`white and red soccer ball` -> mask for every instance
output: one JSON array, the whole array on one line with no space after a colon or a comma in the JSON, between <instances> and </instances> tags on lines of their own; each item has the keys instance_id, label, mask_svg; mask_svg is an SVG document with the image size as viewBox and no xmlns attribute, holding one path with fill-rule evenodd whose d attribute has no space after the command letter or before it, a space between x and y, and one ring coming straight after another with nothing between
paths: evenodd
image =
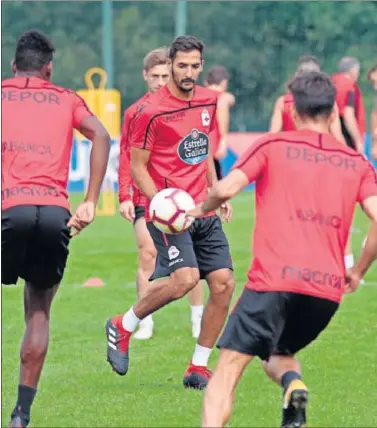
<instances>
[{"instance_id":1,"label":"white and red soccer ball","mask_svg":"<svg viewBox=\"0 0 377 428\"><path fill-rule=\"evenodd\" d=\"M175 234L180 233L188 229L194 221L194 218L190 217L186 217L186 212L194 208L195 207L195 203L192 197L186 192L180 189L174 188L167 188L157 193L152 200L149 208L150 218L155 226L157 228L164 233L171 234Z\"/></svg>"}]
</instances>

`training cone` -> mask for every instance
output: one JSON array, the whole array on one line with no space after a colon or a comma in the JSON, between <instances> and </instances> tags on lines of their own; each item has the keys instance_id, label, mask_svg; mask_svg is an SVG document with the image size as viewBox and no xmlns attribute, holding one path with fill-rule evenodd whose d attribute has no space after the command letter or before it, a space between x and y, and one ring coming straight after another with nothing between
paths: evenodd
<instances>
[{"instance_id":1,"label":"training cone","mask_svg":"<svg viewBox=\"0 0 377 428\"><path fill-rule=\"evenodd\" d=\"M84 283L84 287L100 287L104 286L104 283L101 278L93 277L94 278L90 278Z\"/></svg>"}]
</instances>

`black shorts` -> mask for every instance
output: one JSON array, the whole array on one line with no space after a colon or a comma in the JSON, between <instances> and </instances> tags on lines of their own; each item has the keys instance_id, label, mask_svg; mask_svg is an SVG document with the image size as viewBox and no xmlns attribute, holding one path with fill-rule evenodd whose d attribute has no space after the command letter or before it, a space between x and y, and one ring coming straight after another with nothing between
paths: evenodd
<instances>
[{"instance_id":1,"label":"black shorts","mask_svg":"<svg viewBox=\"0 0 377 428\"><path fill-rule=\"evenodd\" d=\"M353 139L349 133L342 117L340 117L341 128L343 136L346 142L347 146L355 150L356 150L356 146L353 140Z\"/></svg>"},{"instance_id":2,"label":"black shorts","mask_svg":"<svg viewBox=\"0 0 377 428\"><path fill-rule=\"evenodd\" d=\"M145 207L143 206L135 206L135 215L133 224L135 224L137 220L141 218L145 218Z\"/></svg>"},{"instance_id":3,"label":"black shorts","mask_svg":"<svg viewBox=\"0 0 377 428\"><path fill-rule=\"evenodd\" d=\"M225 268L233 270L228 241L222 227L220 218L216 215L200 219L196 219L189 229L177 235L165 234L160 231L149 221L147 225L157 250L157 256L155 270L150 280L168 276L173 272L181 268L186 267L199 268L201 280L203 279L210 273L217 270Z\"/></svg>"},{"instance_id":4,"label":"black shorts","mask_svg":"<svg viewBox=\"0 0 377 428\"><path fill-rule=\"evenodd\" d=\"M223 334L218 343L218 348L224 348L259 357L263 360L267 360L272 355L293 355L313 341L326 327L339 307L338 303L328 300L305 295L287 292L257 292L245 288L237 304L229 318Z\"/></svg>"},{"instance_id":5,"label":"black shorts","mask_svg":"<svg viewBox=\"0 0 377 428\"><path fill-rule=\"evenodd\" d=\"M71 214L67 209L56 206L45 206L19 205L1 212L2 240L2 284L15 284L19 277L30 283L37 288L50 288L59 283L62 279L68 255L68 248L70 237L70 229L66 226Z\"/></svg>"},{"instance_id":6,"label":"black shorts","mask_svg":"<svg viewBox=\"0 0 377 428\"><path fill-rule=\"evenodd\" d=\"M214 159L214 163L216 172L217 179L220 180L222 179L222 173L220 161L216 159Z\"/></svg>"}]
</instances>

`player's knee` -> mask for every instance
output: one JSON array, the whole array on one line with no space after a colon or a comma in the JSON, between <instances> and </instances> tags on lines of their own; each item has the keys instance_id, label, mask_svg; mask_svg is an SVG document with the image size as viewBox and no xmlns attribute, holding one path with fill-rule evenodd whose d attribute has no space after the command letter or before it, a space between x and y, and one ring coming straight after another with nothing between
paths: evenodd
<instances>
[{"instance_id":1,"label":"player's knee","mask_svg":"<svg viewBox=\"0 0 377 428\"><path fill-rule=\"evenodd\" d=\"M186 295L190 291L195 287L198 282L200 278L199 273L196 269L191 269L187 270L183 269L181 270L185 272L181 272L175 271L173 279L173 299L179 299Z\"/></svg>"},{"instance_id":2,"label":"player's knee","mask_svg":"<svg viewBox=\"0 0 377 428\"><path fill-rule=\"evenodd\" d=\"M211 298L215 299L222 303L225 306L229 306L229 304L235 289L235 280L233 275L234 274L230 273L226 275L223 275L216 280L212 282L211 287Z\"/></svg>"},{"instance_id":3,"label":"player's knee","mask_svg":"<svg viewBox=\"0 0 377 428\"><path fill-rule=\"evenodd\" d=\"M145 245L139 247L139 265L142 270L144 266L149 267L153 262L154 264L157 254L157 252L153 244L153 243Z\"/></svg>"},{"instance_id":4,"label":"player's knee","mask_svg":"<svg viewBox=\"0 0 377 428\"><path fill-rule=\"evenodd\" d=\"M47 353L48 344L48 340L41 340L35 336L35 333L32 338L21 348L20 357L22 364L28 364L40 361L44 359Z\"/></svg>"}]
</instances>

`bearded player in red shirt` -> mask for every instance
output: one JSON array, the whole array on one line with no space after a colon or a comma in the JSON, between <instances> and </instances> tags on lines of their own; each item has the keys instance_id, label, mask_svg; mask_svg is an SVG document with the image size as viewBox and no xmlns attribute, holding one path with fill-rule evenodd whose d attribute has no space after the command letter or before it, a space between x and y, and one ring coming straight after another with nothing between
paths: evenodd
<instances>
[{"instance_id":1,"label":"bearded player in red shirt","mask_svg":"<svg viewBox=\"0 0 377 428\"><path fill-rule=\"evenodd\" d=\"M62 279L67 259L70 233L76 234L93 221L101 185L106 171L110 146L109 135L97 118L89 111L85 103L75 92L55 85L50 82L52 71L52 61L55 50L51 42L44 34L34 30L23 34L18 41L12 68L16 77L2 81L2 212L1 216L2 236L2 284L15 284L20 277L25 280L24 301L26 329L21 349L21 363L17 402L11 417L10 427L26 427L30 419L30 412L48 348L50 308L54 296ZM84 134L92 143L89 185L85 199L71 218L66 190L74 128Z\"/></svg>"},{"instance_id":2,"label":"bearded player in red shirt","mask_svg":"<svg viewBox=\"0 0 377 428\"><path fill-rule=\"evenodd\" d=\"M143 76L148 86L148 92L125 111L122 129L118 175L119 179L119 191L120 213L128 221L133 222L138 249L137 293L140 299L147 293L150 286L149 279L154 270L157 253L152 239L146 225L145 216L145 210L146 198L140 191L133 181L131 171L131 149L129 145L132 122L137 113L139 107L144 104L150 95L166 85L170 78L170 73L168 65L169 57L167 48L158 48L148 53L144 59ZM203 311L203 285L199 283L188 295L190 301L192 330L192 337L198 338L200 331L201 319ZM153 336L154 323L151 314L140 322L139 328L133 337L140 340L148 340Z\"/></svg>"},{"instance_id":3,"label":"bearded player in red shirt","mask_svg":"<svg viewBox=\"0 0 377 428\"><path fill-rule=\"evenodd\" d=\"M211 375L207 365L212 349L225 321L235 284L229 246L219 218L214 211L196 220L189 230L177 235L164 235L148 220L149 202L159 191L167 187L178 187L190 193L197 203L204 201L210 187L217 181L210 148L209 136L214 127L217 95L211 90L195 85L203 66L203 44L193 36L181 36L173 42L169 52L171 64L171 81L163 88L151 95L139 111L133 123L131 146L131 166L135 182L148 199L145 211L148 228L157 250L157 261L152 279L170 277L169 282L155 283L149 292L124 315L114 317L107 322L107 358L114 371L121 375L127 374L129 359L129 342L132 333L142 319L174 300L181 298L194 288L200 278L206 279L210 290L210 296L203 315L201 330L191 363L184 376L184 387L204 389ZM229 220L231 212L230 206L226 203L224 217ZM194 147L200 137L200 150Z\"/></svg>"},{"instance_id":4,"label":"bearded player in red shirt","mask_svg":"<svg viewBox=\"0 0 377 428\"><path fill-rule=\"evenodd\" d=\"M306 407L308 391L301 378L301 368L294 355L314 340L326 327L337 310L344 292L355 290L359 281L377 255L377 183L374 168L362 155L339 143L328 131L334 117L335 89L330 77L320 71L298 75L290 85L295 104L294 117L297 131L269 134L255 142L240 158L229 175L213 187L205 202L186 215L200 217L216 209L223 203L236 195L251 182L256 182L256 222L253 240L253 258L245 288L229 319L218 345L220 352L219 362L207 387L204 400L202 427L223 427L230 418L234 391L245 368L255 356L263 360L266 374L284 389L282 427L295 427L306 426ZM359 263L345 282L344 250L357 202L374 222L366 246L366 250Z\"/></svg>"}]
</instances>

